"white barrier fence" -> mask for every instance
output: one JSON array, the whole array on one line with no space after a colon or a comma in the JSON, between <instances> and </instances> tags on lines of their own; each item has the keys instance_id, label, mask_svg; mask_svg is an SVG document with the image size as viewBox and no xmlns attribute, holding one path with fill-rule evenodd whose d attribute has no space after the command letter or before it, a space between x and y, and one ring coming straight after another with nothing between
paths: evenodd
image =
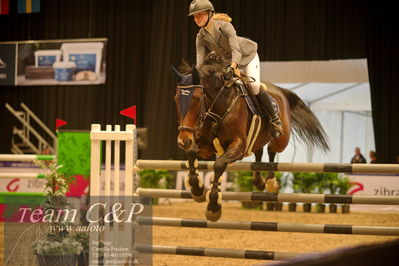
<instances>
[{"instance_id":1,"label":"white barrier fence","mask_svg":"<svg viewBox=\"0 0 399 266\"><path fill-rule=\"evenodd\" d=\"M113 131L111 125L107 125L105 131L101 131L101 125L95 124L91 126L90 140L91 138L91 161L90 184L90 206L97 204L101 195L101 201L104 206L113 206L116 202L121 203L126 207L131 205L130 196L133 196L134 186L133 178L134 180L133 167L136 154L135 151L135 145L136 129L134 125L126 125L126 130L122 132L119 125L116 124ZM106 222L104 232L96 232L90 233L89 261L94 262L98 260L99 253L95 251L96 247L96 243L109 243L114 247L128 247L133 248L133 225L126 223L122 225L118 223L111 224ZM120 159L122 151L121 141L125 143L125 174L121 176L121 170ZM105 143L105 168L102 173L101 164L102 166L102 156L101 152L102 142ZM93 216L96 220L103 215L99 212L95 212ZM123 182L125 185L122 195L119 184ZM109 259L104 257L105 265ZM110 196L122 196L118 198ZM132 265L128 263L123 265Z\"/></svg>"},{"instance_id":2,"label":"white barrier fence","mask_svg":"<svg viewBox=\"0 0 399 266\"><path fill-rule=\"evenodd\" d=\"M399 205L399 197L395 196L355 196L345 195L285 194L281 194L282 198L280 201L278 193L257 192L253 193L225 192L224 195L232 194L231 200L258 200L288 202L330 202L353 203L373 203L394 204ZM100 132L100 125L93 125L91 134L92 142L92 174L91 178L94 184L91 184L91 190L95 193L99 193L98 187L100 175L99 172L100 157L99 150L100 150L99 141L105 139L106 145L105 162L105 194L107 195L111 192L108 186L111 181L111 141L116 139L115 152L119 151L119 141L126 141L126 146L133 150L135 137L128 125L126 132L119 132L119 127L115 128L115 134L110 132L111 128L108 125L106 132ZM229 166L231 170L249 170L278 171L298 169L302 167L299 171L303 171L311 169L317 172L356 172L379 171L389 173L397 173L399 169L396 165L364 165L360 167L355 165L331 164L272 164L236 163ZM207 248L173 247L160 247L152 245L145 250L151 253L159 253L193 255L209 256L217 252ZM136 171L142 169L155 169L186 170L184 161L146 161L142 160L137 162L134 169ZM140 196L191 198L190 191L159 190L159 189L138 189L137 192ZM126 170L125 181L126 187L125 191L126 195L131 195L136 191L133 187L134 172L133 171L133 160L129 159L134 157L126 152ZM313 232L322 233L353 233L361 227L353 226L331 225L323 226L323 231L318 224ZM166 222L169 226L171 222L174 226L191 225L194 227L203 227L208 221L177 220L174 218L167 218ZM234 255L234 257L247 258L253 257L244 255L247 251L218 250L218 256L225 256L226 251L230 254L237 253L241 256ZM119 157L115 156L114 171L114 181L116 185L119 178ZM212 170L212 166L213 162L201 162L199 165L199 170ZM264 254L260 251L249 251L249 254ZM272 259L273 256L266 257L262 255L261 259ZM238 222L236 221L231 223L232 226L237 226ZM301 228L305 228L310 225L300 225ZM369 202L368 199L375 200L379 202ZM397 230L397 228L389 228L386 230ZM276 227L278 232L278 224L275 224ZM182 178L178 180L181 184ZM287 197L297 197L290 199ZM256 227L260 224L256 222ZM270 227L269 223L266 227Z\"/></svg>"},{"instance_id":3,"label":"white barrier fence","mask_svg":"<svg viewBox=\"0 0 399 266\"><path fill-rule=\"evenodd\" d=\"M90 188L90 196L100 196L100 192L101 150L101 141L105 141L105 195L107 196L111 195L118 196L120 191L114 186L111 194L111 181L115 184L119 184L120 180L120 142L125 141L125 176L124 180L125 186L125 195L132 195L134 190L133 185L133 168L135 152L134 151L134 140L136 133L136 127L133 125L126 125L126 131L120 131L120 126L116 124L114 132L111 125L107 125L105 131L101 131L101 126L95 123L91 128L90 139L91 137L91 170L90 175L91 179ZM114 171L112 181L111 178L111 173L112 143L114 146L113 158L114 156L113 167Z\"/></svg>"}]
</instances>

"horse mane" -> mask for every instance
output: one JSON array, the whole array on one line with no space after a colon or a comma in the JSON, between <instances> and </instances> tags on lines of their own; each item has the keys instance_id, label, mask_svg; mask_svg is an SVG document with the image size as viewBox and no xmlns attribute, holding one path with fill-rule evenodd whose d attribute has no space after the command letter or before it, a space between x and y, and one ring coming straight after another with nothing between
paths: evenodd
<instances>
[{"instance_id":1,"label":"horse mane","mask_svg":"<svg viewBox=\"0 0 399 266\"><path fill-rule=\"evenodd\" d=\"M192 70L192 69L188 62L184 59L183 59L181 64L177 69L181 74L186 75L191 74Z\"/></svg>"},{"instance_id":2,"label":"horse mane","mask_svg":"<svg viewBox=\"0 0 399 266\"><path fill-rule=\"evenodd\" d=\"M201 77L204 78L210 77L216 73L220 73L224 71L225 66L223 65L221 57L214 52L211 52L206 56L201 64L202 65L197 66L197 70L198 70ZM191 74L192 70L192 68L185 59L183 59L181 64L178 68L178 70L181 74L188 75L186 74Z\"/></svg>"},{"instance_id":3,"label":"horse mane","mask_svg":"<svg viewBox=\"0 0 399 266\"><path fill-rule=\"evenodd\" d=\"M221 56L219 56L214 52L210 52L204 59L202 64L198 67L198 71L199 71L201 76L205 78L212 76L217 73L221 73L224 71L225 67L222 61Z\"/></svg>"}]
</instances>

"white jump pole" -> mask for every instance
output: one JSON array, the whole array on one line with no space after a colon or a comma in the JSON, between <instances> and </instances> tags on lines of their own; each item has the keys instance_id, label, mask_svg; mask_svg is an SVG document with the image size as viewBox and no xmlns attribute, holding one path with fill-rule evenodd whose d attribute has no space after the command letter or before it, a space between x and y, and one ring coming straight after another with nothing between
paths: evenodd
<instances>
[{"instance_id":1,"label":"white jump pole","mask_svg":"<svg viewBox=\"0 0 399 266\"><path fill-rule=\"evenodd\" d=\"M44 160L55 160L57 156L53 155L44 155L26 154L0 154L0 161L25 161Z\"/></svg>"}]
</instances>

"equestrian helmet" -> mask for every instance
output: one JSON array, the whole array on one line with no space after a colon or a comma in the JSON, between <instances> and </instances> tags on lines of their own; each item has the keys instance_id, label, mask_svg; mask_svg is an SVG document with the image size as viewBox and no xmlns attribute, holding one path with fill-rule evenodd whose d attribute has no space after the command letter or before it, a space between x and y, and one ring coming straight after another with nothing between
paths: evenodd
<instances>
[{"instance_id":1,"label":"equestrian helmet","mask_svg":"<svg viewBox=\"0 0 399 266\"><path fill-rule=\"evenodd\" d=\"M190 3L189 8L189 15L187 16L191 16L195 14L203 11L207 11L207 10L213 13L214 12L215 12L214 8L212 4L209 0L194 0Z\"/></svg>"}]
</instances>

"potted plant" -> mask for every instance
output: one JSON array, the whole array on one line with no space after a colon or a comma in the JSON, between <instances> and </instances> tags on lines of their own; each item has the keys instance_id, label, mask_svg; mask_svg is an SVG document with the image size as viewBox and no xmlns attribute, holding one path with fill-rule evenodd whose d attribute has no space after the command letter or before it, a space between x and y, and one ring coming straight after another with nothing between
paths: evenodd
<instances>
[{"instance_id":1,"label":"potted plant","mask_svg":"<svg viewBox=\"0 0 399 266\"><path fill-rule=\"evenodd\" d=\"M279 185L279 190L282 191L286 186L286 178L283 178L283 176L281 172L275 172L274 175L275 173L276 180ZM281 202L273 202L273 206L274 210L278 211L282 211L283 207L283 203Z\"/></svg>"},{"instance_id":2,"label":"potted plant","mask_svg":"<svg viewBox=\"0 0 399 266\"><path fill-rule=\"evenodd\" d=\"M234 172L234 183L238 185L239 191L244 192L251 192L254 190L253 181L253 173L250 171L237 171L239 172ZM255 209L262 209L262 202L248 201L242 201L241 204L243 208Z\"/></svg>"},{"instance_id":3,"label":"potted plant","mask_svg":"<svg viewBox=\"0 0 399 266\"><path fill-rule=\"evenodd\" d=\"M336 173L325 173L326 181L326 187L329 190L330 194L337 194L338 190L338 174ZM329 208L330 213L336 213L337 211L337 205L333 203L330 203Z\"/></svg>"},{"instance_id":4,"label":"potted plant","mask_svg":"<svg viewBox=\"0 0 399 266\"><path fill-rule=\"evenodd\" d=\"M33 242L33 249L34 253L37 257L39 266L52 265L68 266L72 265L76 265L77 257L83 250L82 244L74 239L66 229L52 230L45 237L40 238ZM56 161L36 161L33 163L42 168L48 170L48 174L45 175L45 192L46 198L44 204L41 206L44 212L49 209L56 210L67 209L69 205L68 204L65 195L68 190L70 184L73 180L71 177L58 171L63 166L57 165ZM54 228L66 228L65 226L70 225L70 222L64 220L64 221L51 222L50 225Z\"/></svg>"},{"instance_id":5,"label":"potted plant","mask_svg":"<svg viewBox=\"0 0 399 266\"><path fill-rule=\"evenodd\" d=\"M34 252L37 256L39 266L55 265L60 266L67 266L76 265L77 260L77 256L82 252L83 248L81 244L70 236L65 237L61 237L54 235L49 235L44 239L39 239L33 244Z\"/></svg>"},{"instance_id":6,"label":"potted plant","mask_svg":"<svg viewBox=\"0 0 399 266\"><path fill-rule=\"evenodd\" d=\"M273 211L275 206L274 207L274 202L266 202L266 210L271 211Z\"/></svg>"},{"instance_id":7,"label":"potted plant","mask_svg":"<svg viewBox=\"0 0 399 266\"><path fill-rule=\"evenodd\" d=\"M169 171L165 170L146 169L139 172L140 180L140 187L145 188L161 188L161 186L160 182L163 178L165 181L166 187L170 186L170 184L174 181L172 176ZM157 203L158 205L158 198L152 198L152 204L156 205Z\"/></svg>"},{"instance_id":8,"label":"potted plant","mask_svg":"<svg viewBox=\"0 0 399 266\"><path fill-rule=\"evenodd\" d=\"M81 253L79 254L78 259L78 266L88 266L89 264L89 235L86 233L81 232L79 233L78 233L73 236L75 240L81 244L83 248Z\"/></svg>"},{"instance_id":9,"label":"potted plant","mask_svg":"<svg viewBox=\"0 0 399 266\"><path fill-rule=\"evenodd\" d=\"M301 173L292 173L293 177L292 182L292 188L294 193L303 193L301 182L298 176L297 175ZM290 202L288 206L290 212L294 212L296 211L297 203L293 202Z\"/></svg>"},{"instance_id":10,"label":"potted plant","mask_svg":"<svg viewBox=\"0 0 399 266\"><path fill-rule=\"evenodd\" d=\"M326 177L325 173L315 173L315 192L319 194L324 194L326 190ZM325 211L325 204L321 203L317 203L316 206L316 211L319 213L324 213Z\"/></svg>"},{"instance_id":11,"label":"potted plant","mask_svg":"<svg viewBox=\"0 0 399 266\"><path fill-rule=\"evenodd\" d=\"M294 181L297 185L301 187L302 193L310 193L314 190L316 182L315 174L313 173L304 173L300 172L302 173L293 173L294 177ZM304 212L311 212L311 208L312 204L310 203L305 203L304 202L303 207Z\"/></svg>"},{"instance_id":12,"label":"potted plant","mask_svg":"<svg viewBox=\"0 0 399 266\"><path fill-rule=\"evenodd\" d=\"M341 194L346 195L353 184L350 181L348 177L342 177L338 179L337 188L338 186L338 193ZM342 213L349 213L350 211L350 205L348 204L343 204L341 205L342 211Z\"/></svg>"}]
</instances>

